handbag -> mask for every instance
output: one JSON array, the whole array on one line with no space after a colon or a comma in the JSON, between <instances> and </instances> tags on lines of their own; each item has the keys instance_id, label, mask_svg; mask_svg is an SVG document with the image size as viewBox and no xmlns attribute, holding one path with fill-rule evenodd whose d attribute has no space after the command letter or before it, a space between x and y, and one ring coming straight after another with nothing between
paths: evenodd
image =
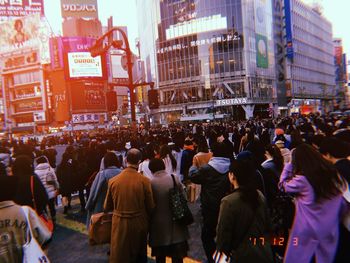
<instances>
[{"instance_id":1,"label":"handbag","mask_svg":"<svg viewBox=\"0 0 350 263\"><path fill-rule=\"evenodd\" d=\"M92 215L90 220L89 235L89 244L92 245L103 244L110 243L111 238L112 222L113 213L112 212L106 213L103 212Z\"/></svg>"},{"instance_id":2,"label":"handbag","mask_svg":"<svg viewBox=\"0 0 350 263\"><path fill-rule=\"evenodd\" d=\"M172 220L180 223L185 225L189 225L193 223L194 221L193 216L187 204L187 201L183 193L176 184L175 179L173 174L171 174L171 175L173 182L173 188L169 189L169 199L170 207L172 215Z\"/></svg>"},{"instance_id":3,"label":"handbag","mask_svg":"<svg viewBox=\"0 0 350 263\"><path fill-rule=\"evenodd\" d=\"M29 211L28 207L22 207L23 210L26 217L27 224L28 228L27 237L27 243L22 246L23 258L23 263L50 263L49 259L48 258L45 254L38 242L34 237L33 235L32 228L30 224L29 215Z\"/></svg>"},{"instance_id":4,"label":"handbag","mask_svg":"<svg viewBox=\"0 0 350 263\"><path fill-rule=\"evenodd\" d=\"M39 216L42 221L51 233L52 233L54 229L54 225L52 220L47 217L46 213L41 213ZM39 211L37 209L34 194L34 176L31 176L31 183L30 181L31 189L32 199L35 211L38 213Z\"/></svg>"}]
</instances>

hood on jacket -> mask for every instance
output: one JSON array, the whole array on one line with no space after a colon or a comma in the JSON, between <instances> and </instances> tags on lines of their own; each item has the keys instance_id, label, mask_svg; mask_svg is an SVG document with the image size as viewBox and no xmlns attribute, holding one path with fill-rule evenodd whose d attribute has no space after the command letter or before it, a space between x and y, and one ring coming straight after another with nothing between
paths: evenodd
<instances>
[{"instance_id":1,"label":"hood on jacket","mask_svg":"<svg viewBox=\"0 0 350 263\"><path fill-rule=\"evenodd\" d=\"M38 164L35 168L35 170L45 170L50 168L50 164L48 163L42 163Z\"/></svg>"},{"instance_id":2,"label":"hood on jacket","mask_svg":"<svg viewBox=\"0 0 350 263\"><path fill-rule=\"evenodd\" d=\"M212 157L209 162L208 165L209 165L215 169L217 171L222 174L228 173L230 165L230 160L229 158L219 157Z\"/></svg>"}]
</instances>

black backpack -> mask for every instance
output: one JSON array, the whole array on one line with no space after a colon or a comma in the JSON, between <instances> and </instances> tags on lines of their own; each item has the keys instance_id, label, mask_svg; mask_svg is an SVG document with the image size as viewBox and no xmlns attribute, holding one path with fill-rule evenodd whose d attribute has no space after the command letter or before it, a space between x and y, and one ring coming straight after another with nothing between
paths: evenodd
<instances>
[{"instance_id":1,"label":"black backpack","mask_svg":"<svg viewBox=\"0 0 350 263\"><path fill-rule=\"evenodd\" d=\"M270 209L270 212L272 224L272 230L275 236L284 236L292 226L294 218L295 210L295 206L293 200L293 196L282 191L278 191L275 197L272 202Z\"/></svg>"}]
</instances>

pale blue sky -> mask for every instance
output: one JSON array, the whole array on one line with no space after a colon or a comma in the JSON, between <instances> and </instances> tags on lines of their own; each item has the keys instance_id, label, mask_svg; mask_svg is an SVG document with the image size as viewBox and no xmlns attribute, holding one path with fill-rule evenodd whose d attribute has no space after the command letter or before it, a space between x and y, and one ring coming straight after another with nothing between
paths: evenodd
<instances>
[{"instance_id":1,"label":"pale blue sky","mask_svg":"<svg viewBox=\"0 0 350 263\"><path fill-rule=\"evenodd\" d=\"M131 48L135 51L135 40L138 36L137 17L135 0L98 0L99 17L103 25L107 25L107 19L110 15L114 17L114 26L127 26L128 28L129 39ZM350 0L303 0L307 3L318 2L322 4L324 8L324 16L333 23L333 36L342 38L343 40L344 48L348 55L347 55L350 60L350 34L348 16L349 18L350 4ZM55 33L61 30L61 23L60 0L45 0L45 13Z\"/></svg>"}]
</instances>

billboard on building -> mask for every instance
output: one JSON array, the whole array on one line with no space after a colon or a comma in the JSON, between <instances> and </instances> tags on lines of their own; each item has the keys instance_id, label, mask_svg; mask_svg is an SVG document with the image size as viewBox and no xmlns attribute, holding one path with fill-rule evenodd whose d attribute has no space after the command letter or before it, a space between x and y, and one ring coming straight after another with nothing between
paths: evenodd
<instances>
[{"instance_id":1,"label":"billboard on building","mask_svg":"<svg viewBox=\"0 0 350 263\"><path fill-rule=\"evenodd\" d=\"M70 90L71 90L71 94L72 110L75 111L85 111L100 110L102 111L106 109L106 99L103 82L89 81L80 81L76 82L72 82Z\"/></svg>"},{"instance_id":2,"label":"billboard on building","mask_svg":"<svg viewBox=\"0 0 350 263\"><path fill-rule=\"evenodd\" d=\"M266 0L256 0L254 1L255 9L255 33L256 57L257 67L260 68L267 68L269 67L268 42L268 31L266 18L267 6Z\"/></svg>"},{"instance_id":3,"label":"billboard on building","mask_svg":"<svg viewBox=\"0 0 350 263\"><path fill-rule=\"evenodd\" d=\"M97 0L61 0L61 13L63 18L69 18L73 17L80 18L94 18L98 19L98 13Z\"/></svg>"},{"instance_id":4,"label":"billboard on building","mask_svg":"<svg viewBox=\"0 0 350 263\"><path fill-rule=\"evenodd\" d=\"M338 82L342 82L343 80L344 75L343 72L343 47L341 46L336 46L334 47L334 51L335 57L334 57L336 72L336 81Z\"/></svg>"},{"instance_id":5,"label":"billboard on building","mask_svg":"<svg viewBox=\"0 0 350 263\"><path fill-rule=\"evenodd\" d=\"M46 22L41 21L39 14L29 16L17 18L13 20L9 20L1 23L0 26L0 55L17 51L20 49L31 48L39 49L40 53L40 62L44 64L46 63L50 63L50 58L49 37L51 33L49 26Z\"/></svg>"},{"instance_id":6,"label":"billboard on building","mask_svg":"<svg viewBox=\"0 0 350 263\"><path fill-rule=\"evenodd\" d=\"M64 76L64 71L62 70L55 70L50 73L50 76L52 88L53 106L55 117L54 119L58 122L64 122L69 120L70 119L69 108L69 103L68 99L66 82Z\"/></svg>"},{"instance_id":7,"label":"billboard on building","mask_svg":"<svg viewBox=\"0 0 350 263\"><path fill-rule=\"evenodd\" d=\"M102 77L102 69L101 58L100 56L96 57L92 57L90 53L91 52L71 52L67 54L68 56L69 76L70 78L91 77Z\"/></svg>"},{"instance_id":8,"label":"billboard on building","mask_svg":"<svg viewBox=\"0 0 350 263\"><path fill-rule=\"evenodd\" d=\"M290 0L284 0L285 21L286 39L286 54L288 59L293 60L294 54L293 41L292 30L291 7Z\"/></svg>"},{"instance_id":9,"label":"billboard on building","mask_svg":"<svg viewBox=\"0 0 350 263\"><path fill-rule=\"evenodd\" d=\"M257 62L257 67L262 68L267 68L269 67L268 58L268 41L267 37L259 34L256 34L256 40Z\"/></svg>"},{"instance_id":10,"label":"billboard on building","mask_svg":"<svg viewBox=\"0 0 350 263\"><path fill-rule=\"evenodd\" d=\"M34 14L39 14L43 16L44 14L44 5L43 0L3 0L1 1L0 2L0 17L21 17L28 16Z\"/></svg>"},{"instance_id":11,"label":"billboard on building","mask_svg":"<svg viewBox=\"0 0 350 263\"><path fill-rule=\"evenodd\" d=\"M93 58L90 54L89 49L94 43L95 39L86 37L61 37L50 39L51 58L52 62L51 66L54 69L65 68L65 73L66 79L90 78L103 79L107 78L105 63L105 58L100 56Z\"/></svg>"}]
</instances>

